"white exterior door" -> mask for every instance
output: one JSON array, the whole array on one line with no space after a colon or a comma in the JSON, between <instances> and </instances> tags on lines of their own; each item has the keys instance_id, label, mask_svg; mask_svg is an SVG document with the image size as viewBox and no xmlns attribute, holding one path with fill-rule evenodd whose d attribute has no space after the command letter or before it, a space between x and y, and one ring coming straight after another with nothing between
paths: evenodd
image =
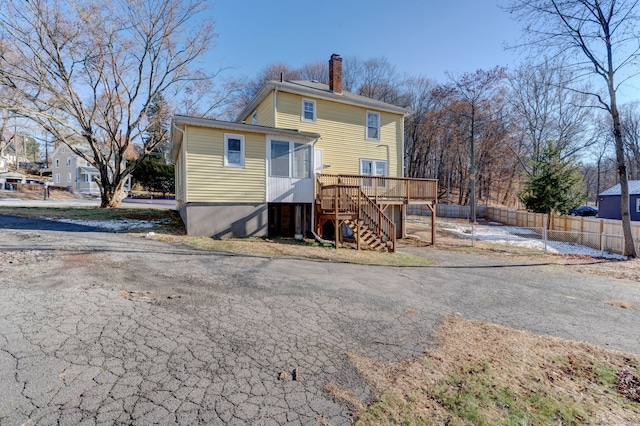
<instances>
[{"instance_id":1,"label":"white exterior door","mask_svg":"<svg viewBox=\"0 0 640 426\"><path fill-rule=\"evenodd\" d=\"M267 202L276 202L309 203L313 202L313 160L312 156L313 148L311 143L276 137L268 137L267 142Z\"/></svg>"}]
</instances>

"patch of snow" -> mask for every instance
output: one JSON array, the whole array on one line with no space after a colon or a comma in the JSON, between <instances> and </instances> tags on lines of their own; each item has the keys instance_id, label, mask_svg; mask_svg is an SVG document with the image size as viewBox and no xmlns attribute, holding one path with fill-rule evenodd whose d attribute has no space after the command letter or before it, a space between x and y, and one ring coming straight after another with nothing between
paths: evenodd
<instances>
[{"instance_id":1,"label":"patch of snow","mask_svg":"<svg viewBox=\"0 0 640 426\"><path fill-rule=\"evenodd\" d=\"M108 220L88 220L66 219L60 219L44 218L50 220L55 220L61 222L67 223L113 230L122 230L145 229L151 228L162 223L166 223L167 219L157 220L138 220L130 219Z\"/></svg>"},{"instance_id":2,"label":"patch of snow","mask_svg":"<svg viewBox=\"0 0 640 426\"><path fill-rule=\"evenodd\" d=\"M476 225L474 236L472 226L467 224L444 223L439 226L457 235L461 238L469 239L474 238L480 241L484 241L499 244L525 248L535 250L544 251L544 242L541 235L542 228L536 231L537 228L524 228L509 226L500 227ZM625 260L625 256L620 255L574 243L553 241L547 241L547 251L551 253L565 254L584 255L599 258L603 258Z\"/></svg>"}]
</instances>

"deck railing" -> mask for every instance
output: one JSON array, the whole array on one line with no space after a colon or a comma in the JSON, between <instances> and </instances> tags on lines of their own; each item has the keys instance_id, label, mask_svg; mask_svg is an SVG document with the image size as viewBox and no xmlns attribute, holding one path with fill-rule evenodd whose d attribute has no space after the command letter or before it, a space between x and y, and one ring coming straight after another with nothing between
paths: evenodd
<instances>
[{"instance_id":1,"label":"deck railing","mask_svg":"<svg viewBox=\"0 0 640 426\"><path fill-rule=\"evenodd\" d=\"M318 174L317 178L322 187L329 185L339 185L356 186L362 189L365 194L376 202L380 200L395 201L408 203L425 202L434 201L437 197L437 179L409 178L401 178L377 176Z\"/></svg>"},{"instance_id":2,"label":"deck railing","mask_svg":"<svg viewBox=\"0 0 640 426\"><path fill-rule=\"evenodd\" d=\"M396 228L393 222L377 205L374 201L363 192L362 188L356 185L347 185L343 184L329 185L323 185L319 183L319 192L320 204L323 211L332 211L336 216L345 215L350 215L355 222L364 224L370 231L379 236L384 240L392 242L391 250L393 251L395 247L396 233Z\"/></svg>"}]
</instances>

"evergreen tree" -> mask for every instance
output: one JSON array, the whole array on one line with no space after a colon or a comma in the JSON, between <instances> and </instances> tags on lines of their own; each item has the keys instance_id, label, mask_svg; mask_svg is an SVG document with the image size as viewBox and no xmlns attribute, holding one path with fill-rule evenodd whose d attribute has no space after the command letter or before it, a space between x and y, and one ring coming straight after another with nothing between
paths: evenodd
<instances>
[{"instance_id":1,"label":"evergreen tree","mask_svg":"<svg viewBox=\"0 0 640 426\"><path fill-rule=\"evenodd\" d=\"M525 184L525 189L519 193L519 197L527 210L550 215L551 213L566 214L570 208L578 206L586 200L586 194L583 188L583 182L579 168L573 159L562 159L560 148L554 146L552 142L548 142L542 149L538 160L531 160L532 169L537 171L536 174L530 176Z\"/></svg>"},{"instance_id":2,"label":"evergreen tree","mask_svg":"<svg viewBox=\"0 0 640 426\"><path fill-rule=\"evenodd\" d=\"M154 97L149 107L147 114L148 123L143 140L144 140L146 145L155 147L149 153L148 158L154 161L164 164L169 164L170 149L168 125L169 119L169 107L161 93L157 93Z\"/></svg>"}]
</instances>

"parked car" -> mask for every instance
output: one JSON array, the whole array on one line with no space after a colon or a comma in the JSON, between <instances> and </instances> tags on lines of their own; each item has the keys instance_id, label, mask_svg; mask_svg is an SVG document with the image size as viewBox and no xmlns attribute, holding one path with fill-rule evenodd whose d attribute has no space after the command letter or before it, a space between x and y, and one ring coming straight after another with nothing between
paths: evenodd
<instances>
[{"instance_id":1,"label":"parked car","mask_svg":"<svg viewBox=\"0 0 640 426\"><path fill-rule=\"evenodd\" d=\"M585 205L577 208L571 208L568 213L572 216L592 216L597 217L598 213L598 208L590 206Z\"/></svg>"}]
</instances>

